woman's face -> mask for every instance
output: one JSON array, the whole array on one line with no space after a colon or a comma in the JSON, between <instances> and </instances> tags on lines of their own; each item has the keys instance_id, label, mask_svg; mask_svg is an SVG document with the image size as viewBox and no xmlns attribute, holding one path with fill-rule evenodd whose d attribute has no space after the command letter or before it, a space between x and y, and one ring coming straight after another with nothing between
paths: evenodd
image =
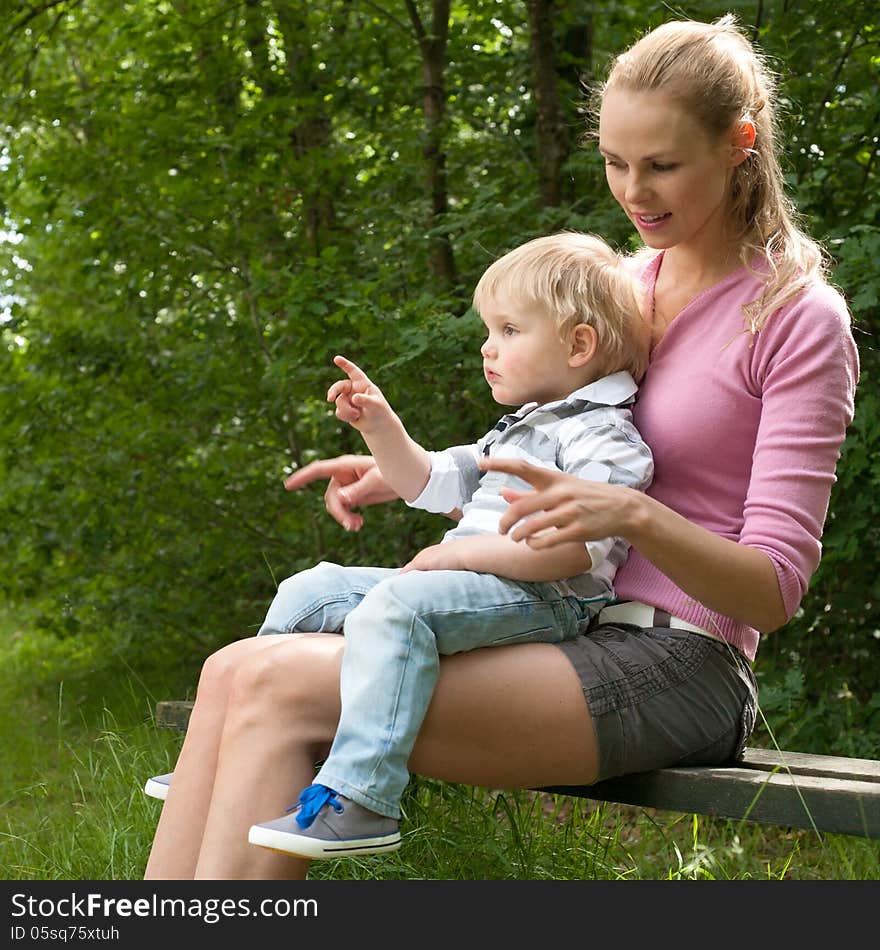
<instances>
[{"instance_id":1,"label":"woman's face","mask_svg":"<svg viewBox=\"0 0 880 950\"><path fill-rule=\"evenodd\" d=\"M724 241L725 216L733 166L743 159L727 137L714 141L674 98L659 91L635 92L620 89L606 90L601 109L599 128L599 148L606 161L606 177L611 191L648 246L659 250L678 246L717 252Z\"/></svg>"}]
</instances>

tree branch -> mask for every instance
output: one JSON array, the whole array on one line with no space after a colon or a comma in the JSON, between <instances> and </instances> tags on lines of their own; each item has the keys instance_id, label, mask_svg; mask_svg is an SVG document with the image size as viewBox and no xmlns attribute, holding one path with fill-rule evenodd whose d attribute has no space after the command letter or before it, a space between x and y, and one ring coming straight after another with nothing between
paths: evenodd
<instances>
[{"instance_id":1,"label":"tree branch","mask_svg":"<svg viewBox=\"0 0 880 950\"><path fill-rule=\"evenodd\" d=\"M855 29L837 63L828 86L828 91L821 97L815 120L817 126L821 123L825 102L831 99L844 66L849 58L858 39L863 26L859 25Z\"/></svg>"},{"instance_id":2,"label":"tree branch","mask_svg":"<svg viewBox=\"0 0 880 950\"><path fill-rule=\"evenodd\" d=\"M421 45L426 41L426 33L421 18L413 0L405 0L405 5L409 14L410 18L416 37Z\"/></svg>"},{"instance_id":3,"label":"tree branch","mask_svg":"<svg viewBox=\"0 0 880 950\"><path fill-rule=\"evenodd\" d=\"M412 32L406 24L389 11L372 0L361 0L365 5L374 9L399 28L408 35Z\"/></svg>"},{"instance_id":4,"label":"tree branch","mask_svg":"<svg viewBox=\"0 0 880 950\"><path fill-rule=\"evenodd\" d=\"M58 6L65 5L69 5L70 9L81 6L84 0L50 0L39 7L35 7L27 11L19 21L12 24L8 32L11 34L21 29L34 19L41 15ZM62 16L65 11L61 11Z\"/></svg>"}]
</instances>

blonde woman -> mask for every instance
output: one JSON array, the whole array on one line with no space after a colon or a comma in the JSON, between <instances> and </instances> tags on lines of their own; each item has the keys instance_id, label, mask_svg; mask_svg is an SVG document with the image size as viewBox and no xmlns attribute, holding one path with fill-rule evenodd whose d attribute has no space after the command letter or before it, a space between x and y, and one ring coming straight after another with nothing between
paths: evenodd
<instances>
[{"instance_id":1,"label":"blonde woman","mask_svg":"<svg viewBox=\"0 0 880 950\"><path fill-rule=\"evenodd\" d=\"M670 22L649 33L616 59L598 96L598 147L606 159L608 185L647 248L630 263L642 282L651 325L651 352L633 419L655 455L654 481L648 492L538 471L499 459L482 463L533 480L536 494L509 493L502 531L524 514L533 515L512 534L538 552L553 543L621 536L631 548L614 581L619 603L603 609L585 634L558 644L537 643L478 650L442 658L438 681L408 763L410 771L436 778L497 788L576 784L677 763L725 763L739 756L755 722L756 694L751 668L761 636L791 618L820 559L820 540L841 443L853 413L858 361L845 302L826 280L821 249L802 231L781 186L772 74L730 16L713 23ZM305 877L309 863L248 844L249 826L274 818L315 775L315 763L328 753L340 718L339 677L345 639L334 635L291 634L238 641L209 658L148 862L147 877L284 878ZM310 465L287 481L291 490L327 477L326 508L345 526L359 528L358 507L395 497L371 458L347 456Z\"/></svg>"}]
</instances>

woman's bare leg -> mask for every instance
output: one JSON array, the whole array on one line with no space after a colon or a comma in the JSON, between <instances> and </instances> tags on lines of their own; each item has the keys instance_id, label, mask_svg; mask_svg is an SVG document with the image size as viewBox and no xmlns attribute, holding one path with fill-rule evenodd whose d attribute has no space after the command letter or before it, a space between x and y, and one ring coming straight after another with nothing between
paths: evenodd
<instances>
[{"instance_id":1,"label":"woman's bare leg","mask_svg":"<svg viewBox=\"0 0 880 950\"><path fill-rule=\"evenodd\" d=\"M532 788L540 786L590 784L598 773L598 753L595 732L579 678L561 650L550 645L539 643L487 648L443 658L438 684L409 762L410 772L448 781L494 788Z\"/></svg>"},{"instance_id":2,"label":"woman's bare leg","mask_svg":"<svg viewBox=\"0 0 880 950\"><path fill-rule=\"evenodd\" d=\"M278 648L248 657L239 670L230 700L218 761L217 772L196 876L215 879L275 879L304 877L308 863L250 845L246 836L250 824L278 817L315 775L314 762L328 750L339 719L339 675L344 639L331 635L313 635L278 644ZM437 688L410 762L413 771L435 778L496 788L589 783L598 772L595 736L579 680L562 652L546 644L488 648L443 659Z\"/></svg>"},{"instance_id":3,"label":"woman's bare leg","mask_svg":"<svg viewBox=\"0 0 880 950\"><path fill-rule=\"evenodd\" d=\"M233 643L216 652L205 661L200 677L196 700L175 769L175 775L161 813L145 874L145 879L192 879L201 849L205 820L213 791L220 743L226 716L231 685L241 663L245 658L277 645L288 637L266 636L247 638Z\"/></svg>"},{"instance_id":4,"label":"woman's bare leg","mask_svg":"<svg viewBox=\"0 0 880 950\"><path fill-rule=\"evenodd\" d=\"M309 862L248 844L247 835L252 824L277 818L315 778L317 761L327 754L340 717L339 679L344 638L333 634L307 634L277 645L275 649L251 655L241 663L235 677L220 746L216 777L195 877L210 879L304 879Z\"/></svg>"}]
</instances>

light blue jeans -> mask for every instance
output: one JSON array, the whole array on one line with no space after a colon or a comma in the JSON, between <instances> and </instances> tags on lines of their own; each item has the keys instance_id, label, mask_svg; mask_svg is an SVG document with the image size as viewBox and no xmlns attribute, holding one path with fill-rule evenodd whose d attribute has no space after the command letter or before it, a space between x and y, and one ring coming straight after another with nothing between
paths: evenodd
<instances>
[{"instance_id":1,"label":"light blue jeans","mask_svg":"<svg viewBox=\"0 0 880 950\"><path fill-rule=\"evenodd\" d=\"M517 582L482 573L443 570L400 573L397 569L341 566L325 562L286 579L280 585L258 635L311 631L344 632L346 640L341 672L342 715L332 747L315 780L382 815L398 818L400 798L409 778L407 762L429 704L439 674L439 656L495 645L534 642L556 643L573 638L585 630L591 616L602 606L561 594L549 583Z\"/></svg>"}]
</instances>

